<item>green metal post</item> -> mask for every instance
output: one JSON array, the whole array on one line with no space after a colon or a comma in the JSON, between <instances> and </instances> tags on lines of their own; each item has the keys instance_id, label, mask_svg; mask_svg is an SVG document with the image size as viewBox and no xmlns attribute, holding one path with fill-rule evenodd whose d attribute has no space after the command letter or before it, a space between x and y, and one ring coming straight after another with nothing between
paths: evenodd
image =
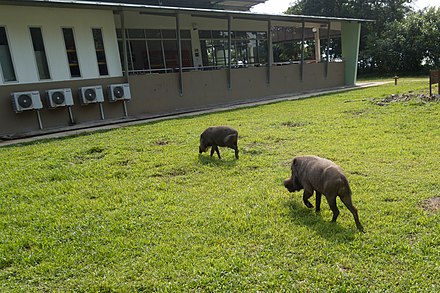
<instances>
[{"instance_id":1,"label":"green metal post","mask_svg":"<svg viewBox=\"0 0 440 293\"><path fill-rule=\"evenodd\" d=\"M345 64L345 85L349 86L353 86L356 84L357 70L358 57L360 38L361 24L357 22L343 22L342 25L341 37L342 47L342 58Z\"/></svg>"}]
</instances>

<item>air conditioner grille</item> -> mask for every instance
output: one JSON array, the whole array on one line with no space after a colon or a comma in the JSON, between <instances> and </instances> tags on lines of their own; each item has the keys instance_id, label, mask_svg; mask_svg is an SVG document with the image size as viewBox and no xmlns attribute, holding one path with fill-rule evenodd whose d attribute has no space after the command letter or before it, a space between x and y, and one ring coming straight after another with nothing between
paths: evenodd
<instances>
[{"instance_id":1,"label":"air conditioner grille","mask_svg":"<svg viewBox=\"0 0 440 293\"><path fill-rule=\"evenodd\" d=\"M94 89L86 89L84 93L84 95L86 99L86 100L91 102L95 100L96 98L96 93Z\"/></svg>"},{"instance_id":2,"label":"air conditioner grille","mask_svg":"<svg viewBox=\"0 0 440 293\"><path fill-rule=\"evenodd\" d=\"M21 94L18 98L17 100L19 105L23 108L27 108L31 106L32 104L32 99L30 95L26 94Z\"/></svg>"},{"instance_id":3,"label":"air conditioner grille","mask_svg":"<svg viewBox=\"0 0 440 293\"><path fill-rule=\"evenodd\" d=\"M116 99L120 99L124 97L124 90L122 86L116 86L115 88L114 86L113 93Z\"/></svg>"},{"instance_id":4,"label":"air conditioner grille","mask_svg":"<svg viewBox=\"0 0 440 293\"><path fill-rule=\"evenodd\" d=\"M51 98L54 104L58 105L62 105L65 101L65 97L63 93L61 91L57 91L53 93Z\"/></svg>"}]
</instances>

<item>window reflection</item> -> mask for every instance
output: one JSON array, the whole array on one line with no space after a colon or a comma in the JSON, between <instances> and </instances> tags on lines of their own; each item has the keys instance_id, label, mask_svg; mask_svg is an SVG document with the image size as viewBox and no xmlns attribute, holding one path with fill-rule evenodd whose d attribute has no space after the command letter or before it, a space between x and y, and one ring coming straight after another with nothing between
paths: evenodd
<instances>
[{"instance_id":1,"label":"window reflection","mask_svg":"<svg viewBox=\"0 0 440 293\"><path fill-rule=\"evenodd\" d=\"M251 66L257 66L266 65L268 62L267 37L267 32L231 31L231 66L234 68L241 68ZM227 31L209 30L200 30L199 34L202 57L204 67L211 67L216 68L225 66L229 66L229 48L228 33Z\"/></svg>"},{"instance_id":2,"label":"window reflection","mask_svg":"<svg viewBox=\"0 0 440 293\"><path fill-rule=\"evenodd\" d=\"M126 29L127 33L128 67L130 74L156 73L175 72L179 70L179 56L177 40L177 34L176 30L162 29ZM182 65L183 69L193 67L191 40L191 35L189 30L181 30L180 37L181 35ZM122 64L124 64L123 53L122 34L121 30L117 30L118 42Z\"/></svg>"},{"instance_id":3,"label":"window reflection","mask_svg":"<svg viewBox=\"0 0 440 293\"><path fill-rule=\"evenodd\" d=\"M285 64L298 63L303 60L308 63L313 62L324 62L322 61L335 62L341 60L340 31L336 30L328 30L327 24L319 24L307 23L304 28L304 37L303 32L302 23L296 23L291 26L275 26L271 29L273 48L273 56L275 64Z\"/></svg>"}]
</instances>

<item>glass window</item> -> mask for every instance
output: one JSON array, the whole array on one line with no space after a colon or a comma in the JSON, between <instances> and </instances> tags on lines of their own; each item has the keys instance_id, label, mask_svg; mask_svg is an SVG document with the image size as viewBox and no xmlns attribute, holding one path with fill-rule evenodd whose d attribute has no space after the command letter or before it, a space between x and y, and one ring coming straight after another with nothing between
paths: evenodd
<instances>
[{"instance_id":1,"label":"glass window","mask_svg":"<svg viewBox=\"0 0 440 293\"><path fill-rule=\"evenodd\" d=\"M192 54L192 50L191 41L189 40L183 40L181 41L182 59L182 67L192 67L193 65Z\"/></svg>"},{"instance_id":2,"label":"glass window","mask_svg":"<svg viewBox=\"0 0 440 293\"><path fill-rule=\"evenodd\" d=\"M201 49L203 65L206 66L222 66L226 65L226 59L227 53L225 49L228 46L221 40L201 40Z\"/></svg>"},{"instance_id":3,"label":"glass window","mask_svg":"<svg viewBox=\"0 0 440 293\"><path fill-rule=\"evenodd\" d=\"M97 60L98 64L99 74L102 75L108 75L108 67L107 67L105 51L103 39L102 34L102 30L98 28L97 28L92 29L92 30L94 41Z\"/></svg>"},{"instance_id":4,"label":"glass window","mask_svg":"<svg viewBox=\"0 0 440 293\"><path fill-rule=\"evenodd\" d=\"M267 64L268 62L268 44L266 40L259 40L258 43L258 62L261 64Z\"/></svg>"},{"instance_id":5,"label":"glass window","mask_svg":"<svg viewBox=\"0 0 440 293\"><path fill-rule=\"evenodd\" d=\"M257 39L262 40L266 40L267 38L267 32L257 32Z\"/></svg>"},{"instance_id":6,"label":"glass window","mask_svg":"<svg viewBox=\"0 0 440 293\"><path fill-rule=\"evenodd\" d=\"M8 41L5 27L0 27L0 67L2 71L3 78L5 82L14 81L16 81L16 77L15 72L13 66L10 50Z\"/></svg>"},{"instance_id":7,"label":"glass window","mask_svg":"<svg viewBox=\"0 0 440 293\"><path fill-rule=\"evenodd\" d=\"M175 40L164 40L163 42L164 50L166 65L167 68L173 68L171 69L179 68L178 52L177 43Z\"/></svg>"},{"instance_id":8,"label":"glass window","mask_svg":"<svg viewBox=\"0 0 440 293\"><path fill-rule=\"evenodd\" d=\"M199 30L199 38L202 39L212 39L211 32L210 30Z\"/></svg>"},{"instance_id":9,"label":"glass window","mask_svg":"<svg viewBox=\"0 0 440 293\"><path fill-rule=\"evenodd\" d=\"M227 32L219 31L215 30L217 31L212 31L212 37L213 39L217 39L226 38L227 36Z\"/></svg>"},{"instance_id":10,"label":"glass window","mask_svg":"<svg viewBox=\"0 0 440 293\"><path fill-rule=\"evenodd\" d=\"M136 74L150 72L172 72L179 67L179 54L176 30L164 29L127 29L128 37L127 41L129 70ZM193 67L191 40L191 34L190 30L181 30L181 35L182 67ZM122 39L119 37L118 44L122 53ZM121 56L121 62L124 64L123 56ZM119 36L123 33L119 32L118 35Z\"/></svg>"},{"instance_id":11,"label":"glass window","mask_svg":"<svg viewBox=\"0 0 440 293\"><path fill-rule=\"evenodd\" d=\"M147 44L145 40L133 40L128 43L130 43L129 50L131 54L129 55L129 59L131 59L132 69L136 70L140 70L149 69L147 48L146 46Z\"/></svg>"},{"instance_id":12,"label":"glass window","mask_svg":"<svg viewBox=\"0 0 440 293\"><path fill-rule=\"evenodd\" d=\"M232 64L236 63L238 67L244 67L246 64L251 63L249 59L248 48L248 41L236 41L234 45L235 45L235 50L233 50L232 58L236 61Z\"/></svg>"},{"instance_id":13,"label":"glass window","mask_svg":"<svg viewBox=\"0 0 440 293\"><path fill-rule=\"evenodd\" d=\"M180 31L181 37L180 35L181 39L191 39L191 35L190 30L182 30Z\"/></svg>"},{"instance_id":14,"label":"glass window","mask_svg":"<svg viewBox=\"0 0 440 293\"><path fill-rule=\"evenodd\" d=\"M64 38L67 56L71 77L81 77L79 64L77 54L76 45L75 47L74 33L72 28L64 28L62 29Z\"/></svg>"},{"instance_id":15,"label":"glass window","mask_svg":"<svg viewBox=\"0 0 440 293\"><path fill-rule=\"evenodd\" d=\"M246 39L247 37L247 36L246 32L240 31L236 31L238 32L234 32L234 38L237 39Z\"/></svg>"},{"instance_id":16,"label":"glass window","mask_svg":"<svg viewBox=\"0 0 440 293\"><path fill-rule=\"evenodd\" d=\"M118 39L122 39L122 30L118 28L116 30L116 34Z\"/></svg>"},{"instance_id":17,"label":"glass window","mask_svg":"<svg viewBox=\"0 0 440 293\"><path fill-rule=\"evenodd\" d=\"M151 69L161 69L165 67L164 62L162 46L162 44L160 40L149 40L148 43L150 61Z\"/></svg>"},{"instance_id":18,"label":"glass window","mask_svg":"<svg viewBox=\"0 0 440 293\"><path fill-rule=\"evenodd\" d=\"M265 32L231 31L231 65L236 68L246 67L250 65L255 66L259 66L268 62L267 33ZM229 49L228 46L228 31L199 31L202 60L204 66L223 66L228 64Z\"/></svg>"},{"instance_id":19,"label":"glass window","mask_svg":"<svg viewBox=\"0 0 440 293\"><path fill-rule=\"evenodd\" d=\"M145 33L143 29L128 29L128 37L131 39L144 39L145 37Z\"/></svg>"},{"instance_id":20,"label":"glass window","mask_svg":"<svg viewBox=\"0 0 440 293\"><path fill-rule=\"evenodd\" d=\"M122 40L118 40L118 46L120 58L121 64L122 65L124 66L125 62L124 57L124 53L123 42ZM129 65L128 68L130 69L131 67L130 58L128 58ZM127 43L127 50L129 50L129 46ZM125 67L123 67L123 71L125 72Z\"/></svg>"},{"instance_id":21,"label":"glass window","mask_svg":"<svg viewBox=\"0 0 440 293\"><path fill-rule=\"evenodd\" d=\"M302 27L292 27L276 26L272 28L273 46L273 54L274 62L286 63L290 63L297 62L301 61L302 47ZM302 26L300 23L298 26Z\"/></svg>"},{"instance_id":22,"label":"glass window","mask_svg":"<svg viewBox=\"0 0 440 293\"><path fill-rule=\"evenodd\" d=\"M149 39L159 39L161 38L161 34L159 29L147 29L146 32L146 38Z\"/></svg>"},{"instance_id":23,"label":"glass window","mask_svg":"<svg viewBox=\"0 0 440 293\"><path fill-rule=\"evenodd\" d=\"M176 30L162 30L162 35L163 39L177 39L177 37Z\"/></svg>"},{"instance_id":24,"label":"glass window","mask_svg":"<svg viewBox=\"0 0 440 293\"><path fill-rule=\"evenodd\" d=\"M34 50L39 76L40 79L42 80L46 79L50 79L50 75L48 65L43 39L42 35L41 28L37 27L31 27L30 32Z\"/></svg>"}]
</instances>

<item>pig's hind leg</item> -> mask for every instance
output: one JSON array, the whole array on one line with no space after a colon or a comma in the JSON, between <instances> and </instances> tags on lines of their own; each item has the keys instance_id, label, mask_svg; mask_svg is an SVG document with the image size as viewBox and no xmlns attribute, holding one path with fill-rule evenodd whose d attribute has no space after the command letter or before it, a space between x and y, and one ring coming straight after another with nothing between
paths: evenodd
<instances>
[{"instance_id":1,"label":"pig's hind leg","mask_svg":"<svg viewBox=\"0 0 440 293\"><path fill-rule=\"evenodd\" d=\"M233 148L235 151L235 155L236 159L239 159L239 154L237 142L235 142L233 146Z\"/></svg>"},{"instance_id":2,"label":"pig's hind leg","mask_svg":"<svg viewBox=\"0 0 440 293\"><path fill-rule=\"evenodd\" d=\"M236 134L232 134L228 136L227 136L224 141L225 145L229 147L230 148L235 150L235 156L237 160L239 157L238 145L237 140L237 136Z\"/></svg>"},{"instance_id":3,"label":"pig's hind leg","mask_svg":"<svg viewBox=\"0 0 440 293\"><path fill-rule=\"evenodd\" d=\"M344 204L350 211L352 213L357 227L360 232L364 232L364 229L362 225L359 220L358 212L357 210L352 203L351 196L340 196L341 200Z\"/></svg>"},{"instance_id":4,"label":"pig's hind leg","mask_svg":"<svg viewBox=\"0 0 440 293\"><path fill-rule=\"evenodd\" d=\"M336 196L332 195L326 195L326 198L329 205L333 213L332 222L336 222L337 218L338 218L339 214L340 213L336 203Z\"/></svg>"}]
</instances>

